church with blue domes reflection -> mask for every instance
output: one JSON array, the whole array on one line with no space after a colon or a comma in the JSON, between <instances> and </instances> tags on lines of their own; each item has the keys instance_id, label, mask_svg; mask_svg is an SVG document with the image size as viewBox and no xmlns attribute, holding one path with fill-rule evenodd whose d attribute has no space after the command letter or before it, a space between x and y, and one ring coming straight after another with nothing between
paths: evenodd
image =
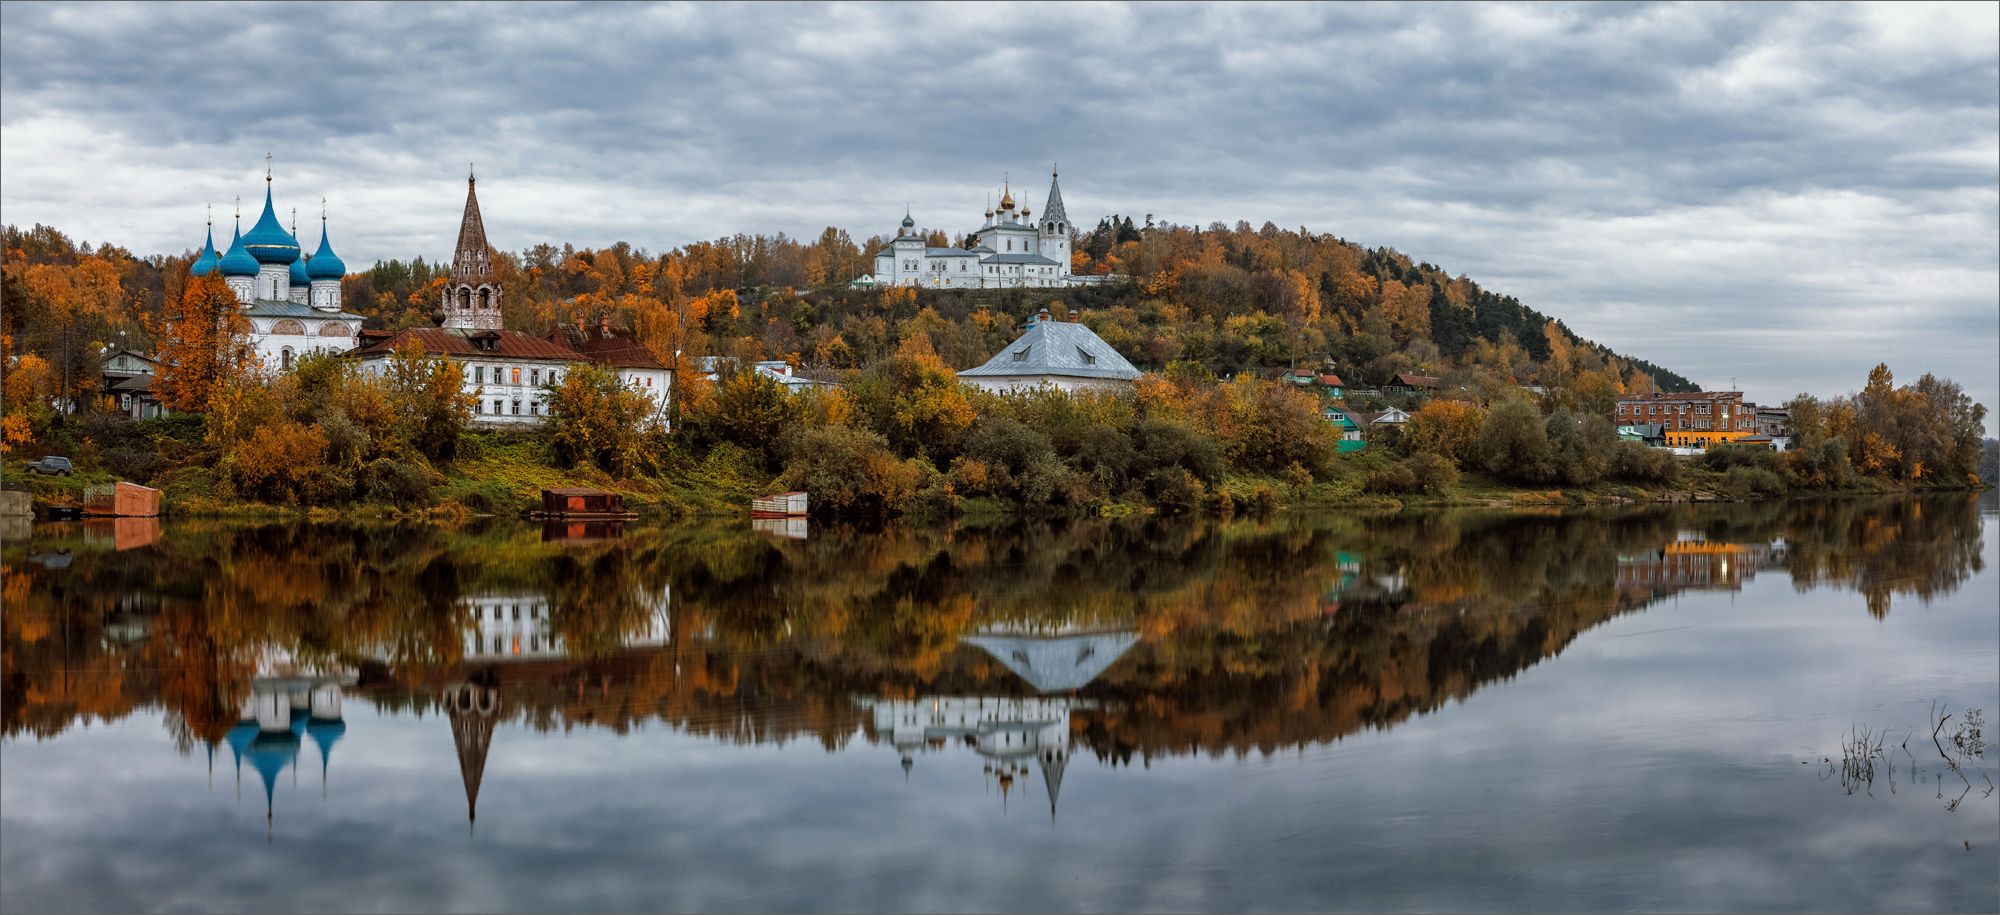
<instances>
[{"instance_id":1,"label":"church with blue domes reflection","mask_svg":"<svg viewBox=\"0 0 2000 915\"><path fill-rule=\"evenodd\" d=\"M288 369L296 358L310 352L340 353L352 348L365 318L342 310L341 284L346 268L331 246L324 210L317 251L307 256L296 234L296 210L290 231L277 217L272 190L272 177L267 168L266 197L261 215L247 234L241 229L239 212L235 234L226 251L217 254L212 227L201 252L190 268L194 277L219 273L237 297L252 328L250 339L267 369Z\"/></svg>"}]
</instances>

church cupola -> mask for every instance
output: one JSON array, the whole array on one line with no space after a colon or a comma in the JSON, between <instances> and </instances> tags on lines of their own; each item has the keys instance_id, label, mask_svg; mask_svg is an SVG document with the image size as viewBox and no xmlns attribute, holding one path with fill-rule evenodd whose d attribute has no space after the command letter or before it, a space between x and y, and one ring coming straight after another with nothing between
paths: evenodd
<instances>
[{"instance_id":1,"label":"church cupola","mask_svg":"<svg viewBox=\"0 0 2000 915\"><path fill-rule=\"evenodd\" d=\"M300 244L300 254L289 264L289 291L288 300L298 304L307 304L308 300L307 296L310 280L307 269L306 259ZM291 235L297 239L296 216L295 208L292 212Z\"/></svg>"},{"instance_id":2,"label":"church cupola","mask_svg":"<svg viewBox=\"0 0 2000 915\"><path fill-rule=\"evenodd\" d=\"M206 275L216 269L219 263L220 257L213 244L212 215L208 221L208 226L206 238L203 250L190 267L191 275L198 277Z\"/></svg>"},{"instance_id":3,"label":"church cupola","mask_svg":"<svg viewBox=\"0 0 2000 915\"><path fill-rule=\"evenodd\" d=\"M217 271L224 277L227 284L237 296L239 302L247 306L253 301L255 284L260 268L256 259L250 255L243 245L239 214L238 225L229 250L217 261Z\"/></svg>"},{"instance_id":4,"label":"church cupola","mask_svg":"<svg viewBox=\"0 0 2000 915\"><path fill-rule=\"evenodd\" d=\"M243 248L259 263L254 294L256 298L281 302L290 300L291 266L300 256L300 247L294 237L283 228L276 216L271 187L272 180L267 153L266 199L262 213L256 224L242 238Z\"/></svg>"},{"instance_id":5,"label":"church cupola","mask_svg":"<svg viewBox=\"0 0 2000 915\"><path fill-rule=\"evenodd\" d=\"M486 330L499 330L502 326L500 306L501 288L493 271L491 250L488 245L476 196L476 176L468 174L468 193L448 284L443 291L442 309L446 328Z\"/></svg>"},{"instance_id":6,"label":"church cupola","mask_svg":"<svg viewBox=\"0 0 2000 915\"><path fill-rule=\"evenodd\" d=\"M322 236L318 248L306 266L310 289L309 301L313 307L320 310L337 312L341 310L341 283L345 273L344 264L331 247L326 227L326 217L323 200L322 205Z\"/></svg>"}]
</instances>

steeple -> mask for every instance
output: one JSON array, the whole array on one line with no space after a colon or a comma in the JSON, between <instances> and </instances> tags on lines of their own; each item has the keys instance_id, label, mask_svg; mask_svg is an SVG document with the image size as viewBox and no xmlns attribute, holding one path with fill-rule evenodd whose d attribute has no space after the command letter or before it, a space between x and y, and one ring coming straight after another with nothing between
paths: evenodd
<instances>
[{"instance_id":1,"label":"steeple","mask_svg":"<svg viewBox=\"0 0 2000 915\"><path fill-rule=\"evenodd\" d=\"M1051 819L1055 818L1058 797L1064 772L1066 768L1068 751L1067 747L1044 747L1038 755L1038 761L1049 800Z\"/></svg>"},{"instance_id":2,"label":"steeple","mask_svg":"<svg viewBox=\"0 0 2000 915\"><path fill-rule=\"evenodd\" d=\"M458 756L468 804L468 828L476 821L476 802L498 712L499 699L498 692L494 687L471 684L459 684L445 690L444 702Z\"/></svg>"},{"instance_id":3,"label":"steeple","mask_svg":"<svg viewBox=\"0 0 2000 915\"><path fill-rule=\"evenodd\" d=\"M467 197L450 275L451 283L443 291L442 309L446 328L468 330L499 330L502 326L500 302L503 291L493 272L491 256L476 195L476 175L469 173Z\"/></svg>"},{"instance_id":4,"label":"steeple","mask_svg":"<svg viewBox=\"0 0 2000 915\"><path fill-rule=\"evenodd\" d=\"M492 281L490 252L476 195L476 177L468 175L468 193L461 223L451 273L454 281L478 283Z\"/></svg>"},{"instance_id":5,"label":"steeple","mask_svg":"<svg viewBox=\"0 0 2000 915\"><path fill-rule=\"evenodd\" d=\"M1057 178L1057 172L1052 166L1051 183L1048 199L1043 211L1043 223L1054 223L1066 226L1067 218Z\"/></svg>"}]
</instances>

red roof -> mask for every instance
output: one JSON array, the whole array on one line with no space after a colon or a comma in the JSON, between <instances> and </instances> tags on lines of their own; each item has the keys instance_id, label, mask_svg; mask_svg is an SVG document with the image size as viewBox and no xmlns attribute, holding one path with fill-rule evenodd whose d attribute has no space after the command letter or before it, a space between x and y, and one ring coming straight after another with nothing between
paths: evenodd
<instances>
[{"instance_id":1,"label":"red roof","mask_svg":"<svg viewBox=\"0 0 2000 915\"><path fill-rule=\"evenodd\" d=\"M1410 387L1435 388L1441 386L1442 381L1439 377L1404 374L1397 374L1394 379L1394 383Z\"/></svg>"},{"instance_id":2,"label":"red roof","mask_svg":"<svg viewBox=\"0 0 2000 915\"><path fill-rule=\"evenodd\" d=\"M1667 401L1671 402L1688 401L1694 402L1739 399L1743 396L1741 391L1728 391L1702 392L1690 392L1627 394L1618 396L1621 402L1656 402Z\"/></svg>"},{"instance_id":3,"label":"red roof","mask_svg":"<svg viewBox=\"0 0 2000 915\"><path fill-rule=\"evenodd\" d=\"M388 337L366 342L349 351L348 355L363 356L387 354L403 344L405 340L414 339L422 345L426 353L461 357L482 356L502 356L510 358L567 361L584 361L584 356L561 344L525 333L509 330L473 330L454 328L413 328L400 331ZM492 340L492 349L482 346L478 341Z\"/></svg>"},{"instance_id":4,"label":"red roof","mask_svg":"<svg viewBox=\"0 0 2000 915\"><path fill-rule=\"evenodd\" d=\"M669 368L648 349L633 339L624 337L596 337L584 340L577 348L583 355L600 364L618 368L665 370Z\"/></svg>"},{"instance_id":5,"label":"red roof","mask_svg":"<svg viewBox=\"0 0 2000 915\"><path fill-rule=\"evenodd\" d=\"M1323 373L1319 375L1319 382L1324 385L1336 387L1344 387L1345 383L1337 374L1331 373Z\"/></svg>"}]
</instances>

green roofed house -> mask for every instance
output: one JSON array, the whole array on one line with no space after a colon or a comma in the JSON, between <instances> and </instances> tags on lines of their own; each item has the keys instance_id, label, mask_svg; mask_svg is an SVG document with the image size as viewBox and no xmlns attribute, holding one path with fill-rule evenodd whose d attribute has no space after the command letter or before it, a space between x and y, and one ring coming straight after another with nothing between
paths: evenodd
<instances>
[{"instance_id":1,"label":"green roofed house","mask_svg":"<svg viewBox=\"0 0 2000 915\"><path fill-rule=\"evenodd\" d=\"M1053 320L1045 308L1025 326L1024 334L983 365L957 373L960 380L996 393L1049 386L1067 393L1083 390L1129 390L1142 373L1106 342L1081 323Z\"/></svg>"}]
</instances>

